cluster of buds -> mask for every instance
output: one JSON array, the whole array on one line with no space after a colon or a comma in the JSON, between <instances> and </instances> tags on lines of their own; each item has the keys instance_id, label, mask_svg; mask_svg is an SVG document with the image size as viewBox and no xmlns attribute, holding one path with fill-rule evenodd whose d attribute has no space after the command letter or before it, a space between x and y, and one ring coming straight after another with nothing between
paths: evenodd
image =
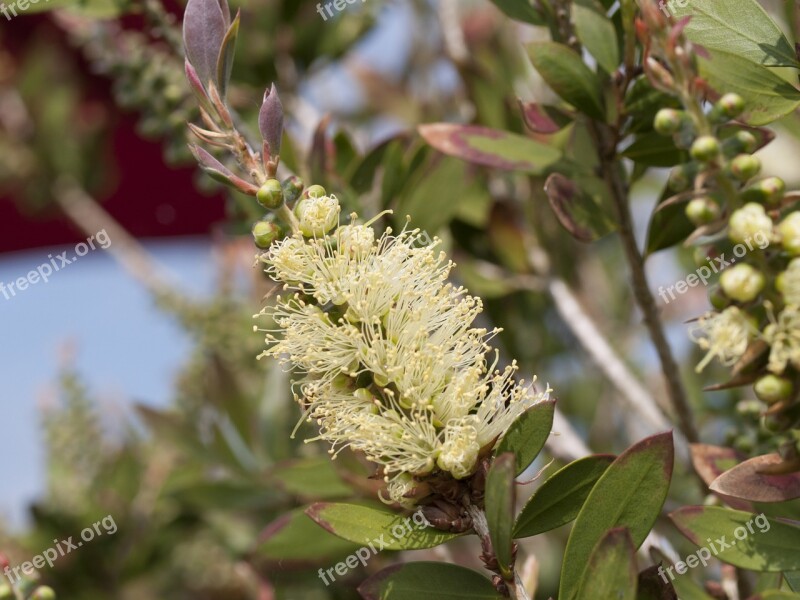
<instances>
[{"instance_id":1,"label":"cluster of buds","mask_svg":"<svg viewBox=\"0 0 800 600\"><path fill-rule=\"evenodd\" d=\"M695 229L685 242L698 246L698 261L705 264L712 257L723 267L718 284L709 292L713 310L697 320L690 335L706 354L698 366L698 372L714 359L731 368L732 380L719 388L752 384L760 404L761 435L780 447L785 470L800 470L800 245L800 211L795 209L800 193L787 193L784 181L777 177L758 178L762 165L755 153L774 137L768 130L749 126L738 120L746 115L746 104L738 94L715 95L696 74L695 55L705 51L693 45L682 35L688 19L673 23L657 10L654 3L644 2L639 32L648 32L646 71L655 88L678 97L684 110L662 109L655 117L654 128L659 134L672 137L677 148L686 149L692 160L673 169L667 185L675 195L663 202L661 208L685 202L685 214ZM735 434L741 448L749 450L755 443ZM709 109L701 99L708 96L717 98ZM743 410L752 414L752 404L743 403Z\"/></svg>"},{"instance_id":2,"label":"cluster of buds","mask_svg":"<svg viewBox=\"0 0 800 600\"><path fill-rule=\"evenodd\" d=\"M0 600L56 600L56 595L52 587L39 585L37 580L38 574L31 577L25 576L16 581L13 585L6 579L10 570L10 562L8 558L4 553L0 552ZM9 577L15 578L13 574Z\"/></svg>"}]
</instances>

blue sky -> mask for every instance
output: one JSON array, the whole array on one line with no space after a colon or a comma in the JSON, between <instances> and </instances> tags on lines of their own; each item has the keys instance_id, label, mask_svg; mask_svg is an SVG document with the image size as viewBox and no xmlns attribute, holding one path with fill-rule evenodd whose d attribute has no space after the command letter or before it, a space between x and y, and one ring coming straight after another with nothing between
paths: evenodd
<instances>
[{"instance_id":1,"label":"blue sky","mask_svg":"<svg viewBox=\"0 0 800 600\"><path fill-rule=\"evenodd\" d=\"M75 347L75 364L93 393L101 401L103 410L112 416L123 414L133 401L162 405L169 400L173 377L189 349L188 339L169 317L156 310L149 295L103 250L98 249L52 275L48 283L39 282L8 300L0 294L0 415L0 454L3 458L3 484L0 488L0 517L18 525L24 523L25 506L42 489L43 460L38 422L42 397L52 388L58 374L60 349L66 341ZM214 277L208 240L198 238L179 242L161 242L148 245L148 249L179 281L183 289L202 295L210 292ZM47 256L69 249L65 247L34 250L0 257L0 282L13 281L48 260Z\"/></svg>"}]
</instances>

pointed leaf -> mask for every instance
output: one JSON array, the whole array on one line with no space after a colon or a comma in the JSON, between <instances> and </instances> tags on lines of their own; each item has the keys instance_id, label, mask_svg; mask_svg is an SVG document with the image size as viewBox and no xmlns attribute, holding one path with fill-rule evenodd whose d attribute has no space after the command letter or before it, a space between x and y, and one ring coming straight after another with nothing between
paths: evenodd
<instances>
[{"instance_id":1,"label":"pointed leaf","mask_svg":"<svg viewBox=\"0 0 800 600\"><path fill-rule=\"evenodd\" d=\"M744 99L747 110L739 119L751 125L765 125L795 110L800 104L800 92L789 83L765 67L735 55L715 49L708 58L698 55L698 63L701 76L709 82L710 86L719 93L737 92Z\"/></svg>"},{"instance_id":2,"label":"pointed leaf","mask_svg":"<svg viewBox=\"0 0 800 600\"><path fill-rule=\"evenodd\" d=\"M690 40L710 50L719 50L739 56L752 62L772 66L798 66L795 49L773 20L756 0L692 0L687 3L673 3L677 18L692 16L684 31Z\"/></svg>"},{"instance_id":3,"label":"pointed leaf","mask_svg":"<svg viewBox=\"0 0 800 600\"><path fill-rule=\"evenodd\" d=\"M283 108L274 82L269 89L265 91L264 98L259 113L259 129L263 139L269 146L269 151L272 156L276 156L280 154L281 141L283 133L284 115Z\"/></svg>"},{"instance_id":4,"label":"pointed leaf","mask_svg":"<svg viewBox=\"0 0 800 600\"><path fill-rule=\"evenodd\" d=\"M577 53L567 46L554 42L538 42L527 45L527 51L533 65L554 92L567 102L596 120L605 120L605 111L601 87L597 78Z\"/></svg>"},{"instance_id":5,"label":"pointed leaf","mask_svg":"<svg viewBox=\"0 0 800 600\"><path fill-rule=\"evenodd\" d=\"M800 528L759 515L720 507L704 506L689 506L670 513L669 517L681 532L697 546L709 548L713 556L724 562L746 569L770 572L800 569Z\"/></svg>"},{"instance_id":6,"label":"pointed leaf","mask_svg":"<svg viewBox=\"0 0 800 600\"><path fill-rule=\"evenodd\" d=\"M304 513L302 508L283 515L268 526L261 535L255 554L257 558L273 564L279 564L283 568L303 568L314 564L331 562L356 550L362 545L344 540L322 529Z\"/></svg>"},{"instance_id":7,"label":"pointed leaf","mask_svg":"<svg viewBox=\"0 0 800 600\"><path fill-rule=\"evenodd\" d=\"M306 458L289 461L278 465L271 475L275 478L280 486L288 493L301 498L328 499L341 498L352 495L353 491L351 487L345 484L337 472L332 461L328 456L316 458Z\"/></svg>"},{"instance_id":8,"label":"pointed leaf","mask_svg":"<svg viewBox=\"0 0 800 600\"><path fill-rule=\"evenodd\" d=\"M209 81L216 81L218 56L229 25L229 14L227 21L223 8L227 8L227 4L223 7L218 0L189 0L184 13L183 30L183 38L186 56L195 69L200 80L204 87L208 85Z\"/></svg>"},{"instance_id":9,"label":"pointed leaf","mask_svg":"<svg viewBox=\"0 0 800 600\"><path fill-rule=\"evenodd\" d=\"M595 484L616 457L612 455L593 455L575 461L567 465L548 478L527 502L517 518L514 528L514 538L521 538L536 535L564 525L575 519Z\"/></svg>"},{"instance_id":10,"label":"pointed leaf","mask_svg":"<svg viewBox=\"0 0 800 600\"><path fill-rule=\"evenodd\" d=\"M534 405L514 421L501 440L495 452L496 456L509 452L514 454L516 462L515 475L519 475L531 464L541 451L550 435L552 430L556 400L545 400Z\"/></svg>"},{"instance_id":11,"label":"pointed leaf","mask_svg":"<svg viewBox=\"0 0 800 600\"><path fill-rule=\"evenodd\" d=\"M491 0L506 16L519 21L534 25L541 25L545 23L543 15L531 4L530 0Z\"/></svg>"},{"instance_id":12,"label":"pointed leaf","mask_svg":"<svg viewBox=\"0 0 800 600\"><path fill-rule=\"evenodd\" d=\"M368 579L359 587L358 591L364 600L418 600L422 598L429 600L503 600L487 578L475 571L455 565L437 562L413 562L394 565L383 570Z\"/></svg>"},{"instance_id":13,"label":"pointed leaf","mask_svg":"<svg viewBox=\"0 0 800 600\"><path fill-rule=\"evenodd\" d=\"M515 510L515 456L511 453L504 453L494 460L487 476L486 483L485 512L492 544L494 550L504 577L508 578L511 573L512 555L512 529Z\"/></svg>"},{"instance_id":14,"label":"pointed leaf","mask_svg":"<svg viewBox=\"0 0 800 600\"><path fill-rule=\"evenodd\" d=\"M522 116L526 126L533 132L547 135L555 133L561 130L572 122L572 118L565 113L554 107L541 104L534 102L526 102L519 99L518 100Z\"/></svg>"},{"instance_id":15,"label":"pointed leaf","mask_svg":"<svg viewBox=\"0 0 800 600\"><path fill-rule=\"evenodd\" d=\"M461 534L449 533L430 527L420 511L409 517L390 511L361 505L338 503L315 503L306 512L313 520L328 531L342 538L363 545L380 539L384 549L393 550L406 550L432 548L457 537Z\"/></svg>"},{"instance_id":16,"label":"pointed leaf","mask_svg":"<svg viewBox=\"0 0 800 600\"><path fill-rule=\"evenodd\" d=\"M744 460L744 455L734 449L704 444L690 444L692 463L696 471L705 483L710 486L718 477ZM753 510L752 505L748 502L722 494L716 494L730 507L739 510Z\"/></svg>"},{"instance_id":17,"label":"pointed leaf","mask_svg":"<svg viewBox=\"0 0 800 600\"><path fill-rule=\"evenodd\" d=\"M590 176L576 175L571 179L559 173L553 173L548 177L544 188L551 207L562 226L578 240L587 243L597 240L614 231L617 227L616 221L611 217L610 194L606 183L598 178Z\"/></svg>"},{"instance_id":18,"label":"pointed leaf","mask_svg":"<svg viewBox=\"0 0 800 600\"><path fill-rule=\"evenodd\" d=\"M237 14L226 34L222 42L216 68L217 81L217 85L221 98L224 99L226 94L228 84L231 76L240 21L240 10Z\"/></svg>"},{"instance_id":19,"label":"pointed leaf","mask_svg":"<svg viewBox=\"0 0 800 600\"><path fill-rule=\"evenodd\" d=\"M776 475L764 473L764 469L779 464L783 464L783 460L779 454L769 454L750 459L728 470L713 481L710 486L711 490L726 495L754 502L781 502L800 498L800 473L794 473L782 475Z\"/></svg>"},{"instance_id":20,"label":"pointed leaf","mask_svg":"<svg viewBox=\"0 0 800 600\"><path fill-rule=\"evenodd\" d=\"M649 533L659 514L668 490L672 475L674 451L671 431L650 437L632 446L615 460L594 486L578 516L569 538L562 566L560 590L560 599L571 600L577 598L578 586L594 546L610 528L625 527L629 529L634 546L638 548Z\"/></svg>"},{"instance_id":21,"label":"pointed leaf","mask_svg":"<svg viewBox=\"0 0 800 600\"><path fill-rule=\"evenodd\" d=\"M610 74L616 71L620 63L619 49L616 29L611 21L606 15L604 9L593 0L576 0L572 7L572 13L578 37L585 47L603 69Z\"/></svg>"},{"instance_id":22,"label":"pointed leaf","mask_svg":"<svg viewBox=\"0 0 800 600\"><path fill-rule=\"evenodd\" d=\"M636 600L678 600L678 596L674 588L670 582L661 577L659 570L660 565L654 565L638 573L638 579Z\"/></svg>"},{"instance_id":23,"label":"pointed leaf","mask_svg":"<svg viewBox=\"0 0 800 600\"><path fill-rule=\"evenodd\" d=\"M636 600L637 580L637 571L635 559L635 549L628 530L624 528L615 528L610 530L602 537L593 550L588 563L584 572L577 597L581 599L598 598L620 600Z\"/></svg>"},{"instance_id":24,"label":"pointed leaf","mask_svg":"<svg viewBox=\"0 0 800 600\"><path fill-rule=\"evenodd\" d=\"M434 123L418 126L419 133L429 144L441 152L461 159L470 163L505 170L513 170L526 172L532 174L540 174L561 157L561 152L556 148L516 134L479 126L442 123Z\"/></svg>"}]
</instances>

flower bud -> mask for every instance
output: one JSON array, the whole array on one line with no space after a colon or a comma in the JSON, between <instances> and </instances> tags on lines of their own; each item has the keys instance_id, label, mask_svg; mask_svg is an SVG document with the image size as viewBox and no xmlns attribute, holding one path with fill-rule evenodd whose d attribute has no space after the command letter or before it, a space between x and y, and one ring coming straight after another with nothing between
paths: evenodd
<instances>
[{"instance_id":1,"label":"flower bud","mask_svg":"<svg viewBox=\"0 0 800 600\"><path fill-rule=\"evenodd\" d=\"M282 187L280 182L275 179L269 179L261 186L256 195L258 202L265 208L273 210L278 208L282 205L284 200Z\"/></svg>"},{"instance_id":2,"label":"flower bud","mask_svg":"<svg viewBox=\"0 0 800 600\"><path fill-rule=\"evenodd\" d=\"M737 243L744 243L751 241L760 237L768 240L772 239L773 222L771 218L767 215L764 207L760 204L750 202L746 204L741 208L733 212L729 221L729 229L728 233L731 240Z\"/></svg>"},{"instance_id":3,"label":"flower bud","mask_svg":"<svg viewBox=\"0 0 800 600\"><path fill-rule=\"evenodd\" d=\"M784 303L800 306L800 258L795 258L789 264L786 270L780 273L776 279L776 289L783 295Z\"/></svg>"},{"instance_id":4,"label":"flower bud","mask_svg":"<svg viewBox=\"0 0 800 600\"><path fill-rule=\"evenodd\" d=\"M712 222L720 218L721 213L719 205L713 200L707 197L702 197L694 199L688 203L685 209L685 213L689 220L696 226L701 226Z\"/></svg>"},{"instance_id":5,"label":"flower bud","mask_svg":"<svg viewBox=\"0 0 800 600\"><path fill-rule=\"evenodd\" d=\"M322 237L338 224L340 208L338 201L335 196L311 196L302 198L295 207L295 214L299 222L300 230L305 237ZM320 193L313 188L319 188L324 194L324 189L319 186L311 186L306 193Z\"/></svg>"},{"instance_id":6,"label":"flower bud","mask_svg":"<svg viewBox=\"0 0 800 600\"><path fill-rule=\"evenodd\" d=\"M37 589L31 597L30 595L30 600L56 600L56 595L53 589L47 586L42 586Z\"/></svg>"},{"instance_id":7,"label":"flower bud","mask_svg":"<svg viewBox=\"0 0 800 600\"><path fill-rule=\"evenodd\" d=\"M374 230L370 227L363 225L347 225L339 228L337 231L339 247L340 252L353 256L364 256L373 248L374 240Z\"/></svg>"},{"instance_id":8,"label":"flower bud","mask_svg":"<svg viewBox=\"0 0 800 600\"><path fill-rule=\"evenodd\" d=\"M789 379L772 374L768 374L755 382L754 389L757 397L763 402L769 405L773 405L781 401L789 400L792 396L794 392L794 388L793 384Z\"/></svg>"},{"instance_id":9,"label":"flower bud","mask_svg":"<svg viewBox=\"0 0 800 600\"><path fill-rule=\"evenodd\" d=\"M792 256L800 256L800 211L794 211L784 218L782 222L778 225L778 231L781 237L781 242L784 249Z\"/></svg>"},{"instance_id":10,"label":"flower bud","mask_svg":"<svg viewBox=\"0 0 800 600\"><path fill-rule=\"evenodd\" d=\"M722 150L724 155L729 158L734 157L739 154L744 153L748 154L754 152L758 146L758 141L752 133L745 130L736 132L736 134L726 139L722 143Z\"/></svg>"},{"instance_id":11,"label":"flower bud","mask_svg":"<svg viewBox=\"0 0 800 600\"><path fill-rule=\"evenodd\" d=\"M743 193L743 198L748 201L755 201L764 203L768 205L774 206L779 204L783 198L786 187L785 183L780 177L769 177L758 182L747 188Z\"/></svg>"},{"instance_id":12,"label":"flower bud","mask_svg":"<svg viewBox=\"0 0 800 600\"><path fill-rule=\"evenodd\" d=\"M761 169L761 160L754 156L749 154L740 154L733 159L730 164L730 172L735 178L741 181L746 181L757 175Z\"/></svg>"},{"instance_id":13,"label":"flower bud","mask_svg":"<svg viewBox=\"0 0 800 600\"><path fill-rule=\"evenodd\" d=\"M736 301L741 302L749 302L756 298L763 289L765 284L765 279L764 275L753 267L747 264L740 264L724 271L720 277L720 284L723 291L727 296Z\"/></svg>"},{"instance_id":14,"label":"flower bud","mask_svg":"<svg viewBox=\"0 0 800 600\"><path fill-rule=\"evenodd\" d=\"M448 424L445 429L445 440L441 447L437 461L439 468L450 473L455 479L462 479L472 474L477 463L480 448L477 438L477 432L472 425Z\"/></svg>"},{"instance_id":15,"label":"flower bud","mask_svg":"<svg viewBox=\"0 0 800 600\"><path fill-rule=\"evenodd\" d=\"M677 192L684 191L690 187L696 176L698 171L696 165L691 163L674 167L670 173L668 183L670 190Z\"/></svg>"},{"instance_id":16,"label":"flower bud","mask_svg":"<svg viewBox=\"0 0 800 600\"><path fill-rule=\"evenodd\" d=\"M680 129L683 118L683 113L677 110L668 108L659 110L654 119L654 130L661 135L667 136L675 133Z\"/></svg>"},{"instance_id":17,"label":"flower bud","mask_svg":"<svg viewBox=\"0 0 800 600\"><path fill-rule=\"evenodd\" d=\"M692 145L690 152L692 158L701 162L708 162L712 161L718 157L720 150L719 141L713 136L707 135L699 137Z\"/></svg>"},{"instance_id":18,"label":"flower bud","mask_svg":"<svg viewBox=\"0 0 800 600\"><path fill-rule=\"evenodd\" d=\"M716 104L726 116L732 119L737 117L743 113L745 109L745 104L742 97L735 93L726 93Z\"/></svg>"},{"instance_id":19,"label":"flower bud","mask_svg":"<svg viewBox=\"0 0 800 600\"><path fill-rule=\"evenodd\" d=\"M285 202L292 203L296 201L302 194L304 187L302 180L298 176L294 175L284 180L282 184L283 193Z\"/></svg>"},{"instance_id":20,"label":"flower bud","mask_svg":"<svg viewBox=\"0 0 800 600\"><path fill-rule=\"evenodd\" d=\"M255 223L252 229L252 233L256 246L262 249L269 248L272 243L281 237L281 228L275 223L271 221L263 220Z\"/></svg>"},{"instance_id":21,"label":"flower bud","mask_svg":"<svg viewBox=\"0 0 800 600\"><path fill-rule=\"evenodd\" d=\"M326 190L320 185L311 185L305 192L304 197L309 198L319 198L327 195Z\"/></svg>"}]
</instances>

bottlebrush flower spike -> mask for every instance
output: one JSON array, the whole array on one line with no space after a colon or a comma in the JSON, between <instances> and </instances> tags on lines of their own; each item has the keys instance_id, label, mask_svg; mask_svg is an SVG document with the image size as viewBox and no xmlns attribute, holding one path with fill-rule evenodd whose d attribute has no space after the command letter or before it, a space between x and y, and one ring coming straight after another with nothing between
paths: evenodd
<instances>
[{"instance_id":1,"label":"bottlebrush flower spike","mask_svg":"<svg viewBox=\"0 0 800 600\"><path fill-rule=\"evenodd\" d=\"M516 364L495 371L497 360L487 365L488 339L497 332L471 327L482 310L482 302L446 281L453 265L437 248L439 240L425 246L426 234L407 228L395 235L390 228L378 239L369 224L340 226L328 235L308 238L299 233L274 244L262 257L267 272L290 293L262 312L276 324L266 332L267 349L261 356L276 357L298 375L294 385L307 419L319 425L319 439L329 442L333 456L348 446L381 467L391 500L407 506L413 502L406 491L429 478L465 479L475 473L480 461L515 420L532 405L547 398L549 390L537 394L530 385L515 381Z\"/></svg>"}]
</instances>

